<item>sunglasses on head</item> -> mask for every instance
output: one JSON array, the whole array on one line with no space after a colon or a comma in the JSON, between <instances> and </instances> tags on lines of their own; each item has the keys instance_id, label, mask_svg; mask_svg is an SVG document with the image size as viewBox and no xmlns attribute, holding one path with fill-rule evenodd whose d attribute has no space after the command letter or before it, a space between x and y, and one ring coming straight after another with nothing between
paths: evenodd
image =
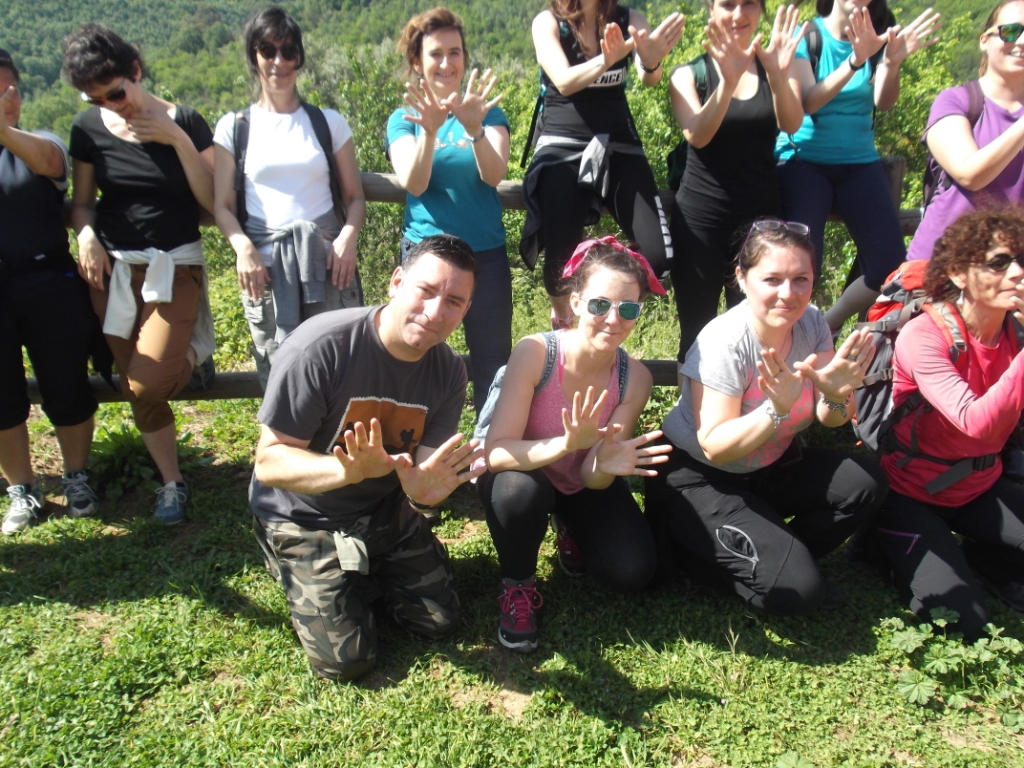
<instances>
[{"instance_id":1,"label":"sunglasses on head","mask_svg":"<svg viewBox=\"0 0 1024 768\"><path fill-rule=\"evenodd\" d=\"M1014 43L1019 39L1024 31L1024 23L1008 23L995 27L995 32L1003 43ZM989 30L986 34L993 34L993 30Z\"/></svg>"},{"instance_id":2,"label":"sunglasses on head","mask_svg":"<svg viewBox=\"0 0 1024 768\"><path fill-rule=\"evenodd\" d=\"M614 302L603 297L598 297L589 299L586 304L587 310L592 316L602 317L606 316L612 308L616 309L620 318L627 321L636 320L641 313L643 306L643 302L624 301Z\"/></svg>"},{"instance_id":3,"label":"sunglasses on head","mask_svg":"<svg viewBox=\"0 0 1024 768\"><path fill-rule=\"evenodd\" d=\"M81 95L82 100L94 106L103 106L104 103L115 103L123 101L126 97L125 83L127 78L123 78L120 86L104 95L99 97L92 97L83 91Z\"/></svg>"},{"instance_id":4,"label":"sunglasses on head","mask_svg":"<svg viewBox=\"0 0 1024 768\"><path fill-rule=\"evenodd\" d=\"M299 48L294 42L286 42L278 46L268 41L264 40L256 44L255 48L261 57L269 61L274 60L280 51L281 58L286 61L295 61L299 56Z\"/></svg>"},{"instance_id":5,"label":"sunglasses on head","mask_svg":"<svg viewBox=\"0 0 1024 768\"><path fill-rule=\"evenodd\" d=\"M1024 270L1024 254L999 253L994 255L989 259L982 263L983 266L994 272L1001 273L1006 272L1014 261Z\"/></svg>"},{"instance_id":6,"label":"sunglasses on head","mask_svg":"<svg viewBox=\"0 0 1024 768\"><path fill-rule=\"evenodd\" d=\"M766 231L773 231L781 229L785 229L796 234L805 235L809 233L809 227L803 223L783 221L778 219L761 219L753 222L751 230Z\"/></svg>"}]
</instances>

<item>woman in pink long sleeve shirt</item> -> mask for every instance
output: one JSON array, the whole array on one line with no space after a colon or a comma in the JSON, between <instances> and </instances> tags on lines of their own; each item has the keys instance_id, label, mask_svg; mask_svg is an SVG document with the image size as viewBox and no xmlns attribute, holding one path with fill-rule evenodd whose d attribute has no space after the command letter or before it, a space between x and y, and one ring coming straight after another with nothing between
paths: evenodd
<instances>
[{"instance_id":1,"label":"woman in pink long sleeve shirt","mask_svg":"<svg viewBox=\"0 0 1024 768\"><path fill-rule=\"evenodd\" d=\"M951 226L937 243L924 285L933 302L953 302L963 320L967 348L955 363L942 329L927 312L909 322L896 341L894 364L894 405L899 406L917 391L926 401L893 427L896 447L881 459L892 490L877 524L878 538L892 566L897 585L915 613L928 620L931 609L942 607L954 610L961 616L955 627L969 641L983 635L988 615L981 592L971 574L972 569L996 595L1018 612L1024 612L1024 486L1003 477L999 455L1024 411L1024 358L1019 349L1010 316L1024 311L1024 216L1020 212L968 213ZM925 487L961 459L974 459L975 469L942 490ZM915 439L921 456L906 457ZM954 531L964 537L962 546L954 539Z\"/></svg>"}]
</instances>

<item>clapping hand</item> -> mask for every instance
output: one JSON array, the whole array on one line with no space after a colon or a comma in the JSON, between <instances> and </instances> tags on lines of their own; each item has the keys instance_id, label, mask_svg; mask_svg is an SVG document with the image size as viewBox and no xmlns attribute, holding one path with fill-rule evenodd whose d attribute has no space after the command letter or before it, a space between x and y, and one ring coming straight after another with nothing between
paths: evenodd
<instances>
[{"instance_id":1,"label":"clapping hand","mask_svg":"<svg viewBox=\"0 0 1024 768\"><path fill-rule=\"evenodd\" d=\"M571 414L568 409L562 408L562 418L566 453L572 453L578 450L591 448L605 435L607 428L599 428L599 417L609 396L607 390L602 391L601 395L594 400L594 387L588 387L585 397L578 391L574 394Z\"/></svg>"},{"instance_id":2,"label":"clapping hand","mask_svg":"<svg viewBox=\"0 0 1024 768\"><path fill-rule=\"evenodd\" d=\"M939 39L937 34L940 26L939 22L941 14L935 12L929 7L908 25L902 28L898 25L891 27L888 31L886 54L886 61L892 64L898 64L918 50L936 43Z\"/></svg>"},{"instance_id":3,"label":"clapping hand","mask_svg":"<svg viewBox=\"0 0 1024 768\"><path fill-rule=\"evenodd\" d=\"M771 402L775 412L781 416L787 415L799 398L804 384L804 375L801 370L793 371L787 366L784 358L773 348L761 352L762 360L756 364L759 374L757 382L760 389ZM812 365L817 356L812 354L804 361L804 365Z\"/></svg>"},{"instance_id":4,"label":"clapping hand","mask_svg":"<svg viewBox=\"0 0 1024 768\"><path fill-rule=\"evenodd\" d=\"M429 82L421 78L418 85L406 82L407 92L404 96L404 100L414 112L402 115L403 119L418 125L428 134L435 135L447 119L449 113L447 107L441 103L441 99L435 94Z\"/></svg>"},{"instance_id":5,"label":"clapping hand","mask_svg":"<svg viewBox=\"0 0 1024 768\"><path fill-rule=\"evenodd\" d=\"M655 69L681 39L685 24L685 17L680 12L674 12L665 18L661 24L653 31L644 29L638 30L632 26L628 27L631 38L635 45L635 50L641 61L648 69Z\"/></svg>"},{"instance_id":6,"label":"clapping hand","mask_svg":"<svg viewBox=\"0 0 1024 768\"><path fill-rule=\"evenodd\" d=\"M882 34L875 32L870 16L868 7L854 9L849 18L850 25L845 28L846 35L853 48L855 58L862 64L866 63L870 58L882 48L888 40L890 30Z\"/></svg>"},{"instance_id":7,"label":"clapping hand","mask_svg":"<svg viewBox=\"0 0 1024 768\"><path fill-rule=\"evenodd\" d=\"M780 6L776 14L768 47L764 48L761 44L761 38L758 39L756 53L770 79L786 75L794 57L799 42L805 34L807 23L799 25L799 11L793 4L786 7Z\"/></svg>"},{"instance_id":8,"label":"clapping hand","mask_svg":"<svg viewBox=\"0 0 1024 768\"><path fill-rule=\"evenodd\" d=\"M626 41L618 24L614 23L608 23L605 28L603 37L600 42L601 51L604 56L605 67L609 68L634 50L636 37L632 37Z\"/></svg>"},{"instance_id":9,"label":"clapping hand","mask_svg":"<svg viewBox=\"0 0 1024 768\"><path fill-rule=\"evenodd\" d=\"M606 435L598 446L596 454L596 467L598 471L608 475L623 476L637 476L654 477L658 471L644 467L669 461L667 454L671 452L672 446L667 444L648 447L642 447L662 436L662 430L656 430L628 440L622 440L622 425L614 424L608 426Z\"/></svg>"},{"instance_id":10,"label":"clapping hand","mask_svg":"<svg viewBox=\"0 0 1024 768\"><path fill-rule=\"evenodd\" d=\"M503 95L499 94L488 102L488 98L494 88L497 80L491 69L487 69L481 78L479 91L476 90L476 79L478 75L478 69L474 68L470 75L464 96L455 92L440 101L440 104L452 113L470 136L479 136L483 129L483 121L488 111L502 100Z\"/></svg>"},{"instance_id":11,"label":"clapping hand","mask_svg":"<svg viewBox=\"0 0 1024 768\"><path fill-rule=\"evenodd\" d=\"M427 506L435 506L444 500L461 484L469 480L481 476L486 470L486 466L482 461L480 466L474 470L464 471L476 460L484 456L478 439L472 439L463 443L464 435L458 432L450 438L425 459L414 465L410 464L397 468L398 478L405 493L417 503Z\"/></svg>"},{"instance_id":12,"label":"clapping hand","mask_svg":"<svg viewBox=\"0 0 1024 768\"><path fill-rule=\"evenodd\" d=\"M702 45L718 65L723 81L734 87L748 67L755 53L760 42L761 36L757 34L746 48L741 45L737 37L728 26L713 20L705 29L706 40Z\"/></svg>"},{"instance_id":13,"label":"clapping hand","mask_svg":"<svg viewBox=\"0 0 1024 768\"><path fill-rule=\"evenodd\" d=\"M831 361L818 371L813 368L813 355L804 361L793 365L809 380L824 397L833 402L842 402L861 384L875 353L875 348L871 341L871 332L865 329L854 330L840 347Z\"/></svg>"}]
</instances>

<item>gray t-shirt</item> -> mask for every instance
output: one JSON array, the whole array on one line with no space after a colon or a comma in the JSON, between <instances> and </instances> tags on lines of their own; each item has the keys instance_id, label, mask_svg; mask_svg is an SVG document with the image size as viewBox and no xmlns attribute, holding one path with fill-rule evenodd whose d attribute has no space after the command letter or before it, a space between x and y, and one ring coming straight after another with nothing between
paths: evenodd
<instances>
[{"instance_id":1,"label":"gray t-shirt","mask_svg":"<svg viewBox=\"0 0 1024 768\"><path fill-rule=\"evenodd\" d=\"M707 324L688 352L680 371L685 378L679 402L666 418L662 428L669 440L697 460L713 466L704 454L697 440L689 380L699 381L706 387L729 396L741 398L741 416L749 413L762 405L766 398L757 385L757 364L762 347L749 321L750 313L747 301L743 302ZM789 446L796 434L811 425L815 416L814 387L808 380L800 397L790 411L789 416L765 442L746 457L716 467L720 470L737 473L748 473L775 462ZM834 350L830 332L821 312L810 304L792 330L794 343L785 361L789 367L813 354Z\"/></svg>"},{"instance_id":2,"label":"gray t-shirt","mask_svg":"<svg viewBox=\"0 0 1024 768\"><path fill-rule=\"evenodd\" d=\"M434 346L418 362L396 360L384 347L373 324L379 307L337 310L312 317L290 334L277 350L263 403L258 415L260 423L289 436L310 441L309 451L328 454L336 443L345 444L341 435L359 421L368 429L371 417L379 419L387 453L414 452L418 445L437 447L456 432L465 398L467 378L464 362L445 344ZM400 484L394 471L388 475L317 495L300 494L266 486L253 477L249 495L252 511L262 520L292 522L311 529L344 530Z\"/></svg>"}]
</instances>

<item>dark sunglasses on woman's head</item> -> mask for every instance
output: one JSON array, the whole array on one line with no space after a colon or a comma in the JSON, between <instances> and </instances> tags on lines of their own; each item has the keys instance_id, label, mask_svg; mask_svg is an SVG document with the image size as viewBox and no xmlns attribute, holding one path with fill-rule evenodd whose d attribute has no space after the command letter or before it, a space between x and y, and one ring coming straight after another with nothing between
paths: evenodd
<instances>
[{"instance_id":1,"label":"dark sunglasses on woman's head","mask_svg":"<svg viewBox=\"0 0 1024 768\"><path fill-rule=\"evenodd\" d=\"M809 234L809 227L803 223L783 221L778 219L769 219L755 220L752 225L751 230L766 231L773 231L783 229L802 235Z\"/></svg>"},{"instance_id":2,"label":"dark sunglasses on woman's head","mask_svg":"<svg viewBox=\"0 0 1024 768\"><path fill-rule=\"evenodd\" d=\"M299 56L299 48L295 43L291 42L284 43L279 46L264 40L256 44L255 48L261 57L269 61L274 60L279 52L282 58L286 61L295 61Z\"/></svg>"},{"instance_id":3,"label":"dark sunglasses on woman's head","mask_svg":"<svg viewBox=\"0 0 1024 768\"><path fill-rule=\"evenodd\" d=\"M1014 43L1019 39L1024 31L1024 23L1008 23L995 27L995 32L1003 43ZM989 30L986 34L993 34L993 30Z\"/></svg>"},{"instance_id":4,"label":"dark sunglasses on woman's head","mask_svg":"<svg viewBox=\"0 0 1024 768\"><path fill-rule=\"evenodd\" d=\"M1024 270L1024 254L999 253L994 255L989 259L983 262L982 265L992 271L999 273L1006 272L1009 268L1011 263L1015 262Z\"/></svg>"},{"instance_id":5,"label":"dark sunglasses on woman's head","mask_svg":"<svg viewBox=\"0 0 1024 768\"><path fill-rule=\"evenodd\" d=\"M121 85L117 88L100 97L92 97L83 91L81 95L82 100L94 106L103 106L104 103L115 103L123 101L126 97L125 83L127 78L123 78Z\"/></svg>"},{"instance_id":6,"label":"dark sunglasses on woman's head","mask_svg":"<svg viewBox=\"0 0 1024 768\"><path fill-rule=\"evenodd\" d=\"M588 299L586 306L589 313L594 316L601 317L606 316L613 307L617 310L619 317L623 320L629 321L636 320L641 313L643 306L642 302L623 301L615 302L602 297Z\"/></svg>"}]
</instances>

